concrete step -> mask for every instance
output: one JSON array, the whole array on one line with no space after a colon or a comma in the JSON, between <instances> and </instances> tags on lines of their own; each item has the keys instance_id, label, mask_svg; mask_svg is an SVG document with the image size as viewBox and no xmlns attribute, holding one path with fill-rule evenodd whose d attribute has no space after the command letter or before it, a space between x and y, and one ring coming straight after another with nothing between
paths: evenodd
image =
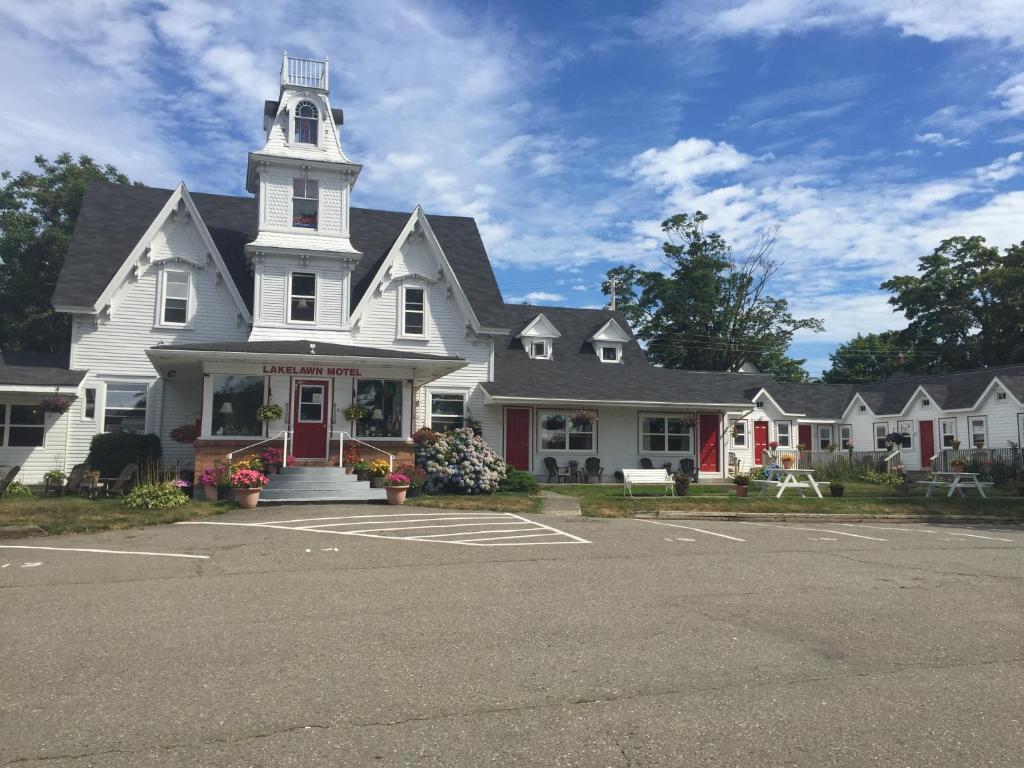
<instances>
[{"instance_id":1,"label":"concrete step","mask_svg":"<svg viewBox=\"0 0 1024 768\"><path fill-rule=\"evenodd\" d=\"M365 487L350 490L340 491L332 489L314 490L272 489L268 486L261 491L259 505L276 504L347 503L382 502L386 500L386 493L384 489L376 489Z\"/></svg>"},{"instance_id":2,"label":"concrete step","mask_svg":"<svg viewBox=\"0 0 1024 768\"><path fill-rule=\"evenodd\" d=\"M345 487L360 482L355 475L339 475L335 474L321 477L305 475L299 475L283 476L277 475L268 477L269 483L276 486L285 486L299 484L319 484Z\"/></svg>"},{"instance_id":3,"label":"concrete step","mask_svg":"<svg viewBox=\"0 0 1024 768\"><path fill-rule=\"evenodd\" d=\"M289 466L280 468L278 476L296 476L300 475L317 476L326 476L334 474L341 475L345 475L344 469L336 466L328 467L317 467Z\"/></svg>"}]
</instances>

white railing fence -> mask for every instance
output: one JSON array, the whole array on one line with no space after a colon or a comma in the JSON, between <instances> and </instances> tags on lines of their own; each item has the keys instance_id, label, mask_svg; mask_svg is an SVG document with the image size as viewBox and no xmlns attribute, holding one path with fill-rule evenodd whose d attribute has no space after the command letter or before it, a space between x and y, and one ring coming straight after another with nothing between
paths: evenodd
<instances>
[{"instance_id":1,"label":"white railing fence","mask_svg":"<svg viewBox=\"0 0 1024 768\"><path fill-rule=\"evenodd\" d=\"M339 435L339 467L343 465L344 447L344 443L346 439L387 456L389 461L389 473L394 471L395 456L389 452L360 440L351 435L351 433L344 431L334 431L331 435Z\"/></svg>"},{"instance_id":2,"label":"white railing fence","mask_svg":"<svg viewBox=\"0 0 1024 768\"><path fill-rule=\"evenodd\" d=\"M281 85L297 85L328 90L328 62L324 60L319 60L291 57L284 53L281 72Z\"/></svg>"},{"instance_id":3,"label":"white railing fence","mask_svg":"<svg viewBox=\"0 0 1024 768\"><path fill-rule=\"evenodd\" d=\"M282 438L284 443L282 461L282 467L286 467L289 453L288 449L290 432L286 430L282 430L274 435L265 439L234 450L226 454L225 456L229 465L233 460L234 455L247 451L257 446L272 442Z\"/></svg>"}]
</instances>

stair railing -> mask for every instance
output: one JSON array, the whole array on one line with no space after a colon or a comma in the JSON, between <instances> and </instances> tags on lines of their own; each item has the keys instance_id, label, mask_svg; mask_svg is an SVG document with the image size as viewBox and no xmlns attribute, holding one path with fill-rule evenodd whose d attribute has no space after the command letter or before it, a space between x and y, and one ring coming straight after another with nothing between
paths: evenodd
<instances>
[{"instance_id":1,"label":"stair railing","mask_svg":"<svg viewBox=\"0 0 1024 768\"><path fill-rule=\"evenodd\" d=\"M392 454L382 449L367 443L356 438L346 431L333 431L332 435L337 434L339 437L339 467L343 466L344 444L346 436L353 442L357 443L387 456L389 461L389 473L393 472L394 468L394 462L396 457Z\"/></svg>"},{"instance_id":2,"label":"stair railing","mask_svg":"<svg viewBox=\"0 0 1024 768\"><path fill-rule=\"evenodd\" d=\"M282 467L286 467L289 453L288 446L290 432L286 430L281 430L273 436L249 445L234 450L226 454L226 458L229 466L233 460L233 456L237 453L241 453L260 445L277 440L283 436L284 446L282 460Z\"/></svg>"}]
</instances>

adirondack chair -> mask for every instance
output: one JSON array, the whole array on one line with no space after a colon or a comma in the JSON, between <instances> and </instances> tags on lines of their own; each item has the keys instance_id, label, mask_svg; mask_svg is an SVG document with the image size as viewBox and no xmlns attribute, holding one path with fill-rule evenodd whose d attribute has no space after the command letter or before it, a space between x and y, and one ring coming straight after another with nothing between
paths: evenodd
<instances>
[{"instance_id":1,"label":"adirondack chair","mask_svg":"<svg viewBox=\"0 0 1024 768\"><path fill-rule=\"evenodd\" d=\"M596 477L598 482L601 483L604 470L599 457L590 457L586 459L584 466L585 481L589 482L591 477Z\"/></svg>"},{"instance_id":2,"label":"adirondack chair","mask_svg":"<svg viewBox=\"0 0 1024 768\"><path fill-rule=\"evenodd\" d=\"M100 480L105 480L107 484L104 493L107 496L124 496L127 492L130 484L138 469L137 464L133 463L128 463L122 470L116 479L109 478Z\"/></svg>"},{"instance_id":3,"label":"adirondack chair","mask_svg":"<svg viewBox=\"0 0 1024 768\"><path fill-rule=\"evenodd\" d=\"M6 475L0 482L0 497L6 496L8 488L20 471L20 465L16 465L11 468Z\"/></svg>"},{"instance_id":4,"label":"adirondack chair","mask_svg":"<svg viewBox=\"0 0 1024 768\"><path fill-rule=\"evenodd\" d=\"M557 462L553 457L546 457L544 460L544 465L548 473L547 482L567 482L569 478L568 470L558 467Z\"/></svg>"},{"instance_id":5,"label":"adirondack chair","mask_svg":"<svg viewBox=\"0 0 1024 768\"><path fill-rule=\"evenodd\" d=\"M691 478L691 481L695 484L699 482L699 471L697 468L695 460L691 458L685 458L680 461L680 471Z\"/></svg>"},{"instance_id":6,"label":"adirondack chair","mask_svg":"<svg viewBox=\"0 0 1024 768\"><path fill-rule=\"evenodd\" d=\"M66 482L60 493L61 497L80 493L81 487L89 468L87 464L82 463L73 466L69 474Z\"/></svg>"},{"instance_id":7,"label":"adirondack chair","mask_svg":"<svg viewBox=\"0 0 1024 768\"><path fill-rule=\"evenodd\" d=\"M651 459L645 457L640 459L641 468L646 469L654 469L653 463Z\"/></svg>"}]
</instances>

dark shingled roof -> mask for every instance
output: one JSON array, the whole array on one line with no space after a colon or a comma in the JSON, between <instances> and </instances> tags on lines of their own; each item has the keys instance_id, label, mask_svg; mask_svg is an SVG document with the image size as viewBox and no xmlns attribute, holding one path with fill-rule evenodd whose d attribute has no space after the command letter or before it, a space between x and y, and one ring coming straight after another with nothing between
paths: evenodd
<instances>
[{"instance_id":1,"label":"dark shingled roof","mask_svg":"<svg viewBox=\"0 0 1024 768\"><path fill-rule=\"evenodd\" d=\"M89 185L52 301L57 306L93 306L168 199L172 190L94 182ZM476 224L472 218L428 215L429 221L477 317L484 327L501 327L503 300ZM252 308L253 283L243 248L257 237L258 209L256 198L190 192L192 198L247 307ZM354 308L411 214L352 207L350 241L364 255L353 272L351 304Z\"/></svg>"},{"instance_id":2,"label":"dark shingled roof","mask_svg":"<svg viewBox=\"0 0 1024 768\"><path fill-rule=\"evenodd\" d=\"M1024 399L1024 363L1006 366L919 377L900 378L861 386L856 389L875 414L888 415L901 413L918 387L923 387L942 411L971 408L997 375L1018 399Z\"/></svg>"},{"instance_id":3,"label":"dark shingled roof","mask_svg":"<svg viewBox=\"0 0 1024 768\"><path fill-rule=\"evenodd\" d=\"M278 101L269 100L265 100L264 107L264 113L265 117L275 117L278 111ZM343 124L343 110L340 108L332 108L331 110L333 119L335 124L339 125Z\"/></svg>"},{"instance_id":4,"label":"dark shingled roof","mask_svg":"<svg viewBox=\"0 0 1024 768\"><path fill-rule=\"evenodd\" d=\"M315 356L358 357L389 359L404 359L431 361L450 361L463 359L455 355L449 356L435 355L399 350L334 344L308 340L224 342L160 345L152 349L157 350L193 351L310 356L310 346L315 345Z\"/></svg>"},{"instance_id":5,"label":"dark shingled roof","mask_svg":"<svg viewBox=\"0 0 1024 768\"><path fill-rule=\"evenodd\" d=\"M855 387L851 385L837 384L782 382L771 380L763 387L786 413L795 414L803 414L806 418L832 420L840 418L853 395ZM756 394L756 390L749 393L752 399Z\"/></svg>"},{"instance_id":6,"label":"dark shingled roof","mask_svg":"<svg viewBox=\"0 0 1024 768\"><path fill-rule=\"evenodd\" d=\"M64 386L77 386L85 375L84 371L68 370L68 352L51 353L24 351L20 352L5 351L0 353L0 385L13 385L47 387Z\"/></svg>"}]
</instances>

